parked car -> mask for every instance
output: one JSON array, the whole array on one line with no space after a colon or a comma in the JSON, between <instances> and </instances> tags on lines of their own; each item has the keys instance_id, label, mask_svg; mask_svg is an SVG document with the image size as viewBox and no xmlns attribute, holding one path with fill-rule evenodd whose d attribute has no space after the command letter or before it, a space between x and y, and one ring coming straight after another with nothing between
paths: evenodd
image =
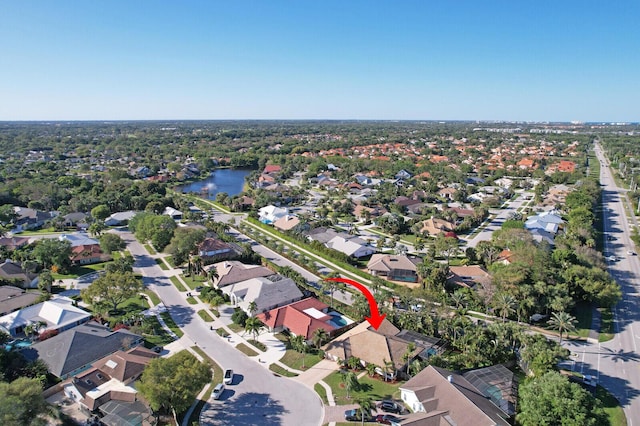
<instances>
[{"instance_id":1,"label":"parked car","mask_svg":"<svg viewBox=\"0 0 640 426\"><path fill-rule=\"evenodd\" d=\"M400 423L402 419L392 415L388 414L379 414L375 417L375 421L380 424L389 425L391 425L400 424Z\"/></svg>"},{"instance_id":2,"label":"parked car","mask_svg":"<svg viewBox=\"0 0 640 426\"><path fill-rule=\"evenodd\" d=\"M610 255L606 257L606 260L611 262L615 262L617 261L617 257L613 255Z\"/></svg>"},{"instance_id":3,"label":"parked car","mask_svg":"<svg viewBox=\"0 0 640 426\"><path fill-rule=\"evenodd\" d=\"M223 378L224 384L232 384L233 378L233 374L234 374L232 369L227 369L224 374L224 380Z\"/></svg>"},{"instance_id":4,"label":"parked car","mask_svg":"<svg viewBox=\"0 0 640 426\"><path fill-rule=\"evenodd\" d=\"M163 347L161 346L154 346L152 349L153 352L158 353L162 352L163 351Z\"/></svg>"},{"instance_id":5,"label":"parked car","mask_svg":"<svg viewBox=\"0 0 640 426\"><path fill-rule=\"evenodd\" d=\"M220 399L220 398L224 391L225 387L223 383L218 383L220 384L217 384L212 393L212 397L216 400Z\"/></svg>"},{"instance_id":6,"label":"parked car","mask_svg":"<svg viewBox=\"0 0 640 426\"><path fill-rule=\"evenodd\" d=\"M345 420L348 421L361 421L362 419L360 410L356 409L350 409L352 410L347 410L344 412ZM373 417L369 414L368 414L364 416L364 421L372 421Z\"/></svg>"},{"instance_id":7,"label":"parked car","mask_svg":"<svg viewBox=\"0 0 640 426\"><path fill-rule=\"evenodd\" d=\"M627 253L627 255L635 256L636 254L636 252L631 250L628 250Z\"/></svg>"},{"instance_id":8,"label":"parked car","mask_svg":"<svg viewBox=\"0 0 640 426\"><path fill-rule=\"evenodd\" d=\"M377 408L383 411L388 412L399 414L402 413L403 409L401 405L393 401L389 400L384 400L377 404Z\"/></svg>"},{"instance_id":9,"label":"parked car","mask_svg":"<svg viewBox=\"0 0 640 426\"><path fill-rule=\"evenodd\" d=\"M195 291L199 292L205 287L203 286L197 286L196 288L195 286Z\"/></svg>"},{"instance_id":10,"label":"parked car","mask_svg":"<svg viewBox=\"0 0 640 426\"><path fill-rule=\"evenodd\" d=\"M595 387L596 385L597 387L597 381L595 377L591 375L584 375L583 378L583 383L589 386Z\"/></svg>"}]
</instances>

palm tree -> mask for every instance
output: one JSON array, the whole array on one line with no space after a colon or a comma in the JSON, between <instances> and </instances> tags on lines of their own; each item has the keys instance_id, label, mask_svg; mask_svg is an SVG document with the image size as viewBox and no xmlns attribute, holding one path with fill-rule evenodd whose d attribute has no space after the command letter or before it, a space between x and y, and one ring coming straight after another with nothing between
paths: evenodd
<instances>
[{"instance_id":1,"label":"palm tree","mask_svg":"<svg viewBox=\"0 0 640 426\"><path fill-rule=\"evenodd\" d=\"M411 359L411 357L416 348L416 346L414 342L410 342L407 346L407 347L404 354L403 355L403 361L404 361L406 365L407 373L409 372L409 362Z\"/></svg>"},{"instance_id":2,"label":"palm tree","mask_svg":"<svg viewBox=\"0 0 640 426\"><path fill-rule=\"evenodd\" d=\"M511 294L505 293L499 293L494 300L494 306L501 316L503 322L505 322L507 317L511 314L515 312L516 304L516 300Z\"/></svg>"},{"instance_id":3,"label":"palm tree","mask_svg":"<svg viewBox=\"0 0 640 426\"><path fill-rule=\"evenodd\" d=\"M383 359L384 366L383 367L384 380L387 381L387 378L393 374L393 371L394 367L393 362Z\"/></svg>"},{"instance_id":4,"label":"palm tree","mask_svg":"<svg viewBox=\"0 0 640 426\"><path fill-rule=\"evenodd\" d=\"M215 280L219 278L219 275L216 267L214 266L213 266L209 269L208 274L208 278L212 285L215 281Z\"/></svg>"},{"instance_id":5,"label":"palm tree","mask_svg":"<svg viewBox=\"0 0 640 426\"><path fill-rule=\"evenodd\" d=\"M319 328L315 330L313 334L312 339L314 346L319 349L322 345L329 337L329 336L325 329L321 328Z\"/></svg>"},{"instance_id":6,"label":"palm tree","mask_svg":"<svg viewBox=\"0 0 640 426\"><path fill-rule=\"evenodd\" d=\"M347 393L347 399L350 399L350 392L358 387L359 383L358 382L357 376L353 371L349 371L342 374L342 383Z\"/></svg>"},{"instance_id":7,"label":"palm tree","mask_svg":"<svg viewBox=\"0 0 640 426\"><path fill-rule=\"evenodd\" d=\"M368 363L365 368L369 376L372 377L374 376L377 368L376 364Z\"/></svg>"},{"instance_id":8,"label":"palm tree","mask_svg":"<svg viewBox=\"0 0 640 426\"><path fill-rule=\"evenodd\" d=\"M359 405L359 407L361 414L362 425L364 425L365 415L366 413L366 417L369 417L374 406L373 405L372 398L367 395L358 397L355 402Z\"/></svg>"},{"instance_id":9,"label":"palm tree","mask_svg":"<svg viewBox=\"0 0 640 426\"><path fill-rule=\"evenodd\" d=\"M560 335L560 339L559 343L561 346L562 342L563 332L566 331L568 332L576 330L575 329L576 318L572 316L566 312L563 311L559 312L554 312L551 318L548 322L549 326L553 329L558 330Z\"/></svg>"},{"instance_id":10,"label":"palm tree","mask_svg":"<svg viewBox=\"0 0 640 426\"><path fill-rule=\"evenodd\" d=\"M256 339L257 341L257 337L260 331L264 326L264 323L257 318L255 317L251 317L246 319L245 326L245 331L251 333L253 336L255 341Z\"/></svg>"},{"instance_id":11,"label":"palm tree","mask_svg":"<svg viewBox=\"0 0 640 426\"><path fill-rule=\"evenodd\" d=\"M249 304L248 309L250 313L251 316L253 316L258 309L257 304L255 301L251 301Z\"/></svg>"},{"instance_id":12,"label":"palm tree","mask_svg":"<svg viewBox=\"0 0 640 426\"><path fill-rule=\"evenodd\" d=\"M461 309L459 308L464 307L467 300L467 295L461 290L457 290L450 295L452 301L455 305L457 309Z\"/></svg>"},{"instance_id":13,"label":"palm tree","mask_svg":"<svg viewBox=\"0 0 640 426\"><path fill-rule=\"evenodd\" d=\"M305 368L305 354L307 350L307 347L304 336L301 335L297 335L290 338L290 343L292 348L296 351L302 354L302 367Z\"/></svg>"}]
</instances>

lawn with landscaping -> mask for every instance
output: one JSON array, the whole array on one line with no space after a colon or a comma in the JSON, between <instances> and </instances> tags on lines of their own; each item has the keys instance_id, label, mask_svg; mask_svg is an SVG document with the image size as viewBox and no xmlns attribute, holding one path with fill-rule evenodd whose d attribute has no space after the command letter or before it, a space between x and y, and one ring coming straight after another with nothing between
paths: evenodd
<instances>
[{"instance_id":1,"label":"lawn with landscaping","mask_svg":"<svg viewBox=\"0 0 640 426\"><path fill-rule=\"evenodd\" d=\"M339 370L327 376L324 380L331 388L337 405L353 404L356 399L367 396L373 400L394 399L398 399L400 396L399 386L405 382L395 381L384 381L379 376L371 377L367 374L358 380L358 384L349 393L350 398L347 398L347 391L343 382L343 375ZM362 373L362 370L357 370L356 374Z\"/></svg>"}]
</instances>

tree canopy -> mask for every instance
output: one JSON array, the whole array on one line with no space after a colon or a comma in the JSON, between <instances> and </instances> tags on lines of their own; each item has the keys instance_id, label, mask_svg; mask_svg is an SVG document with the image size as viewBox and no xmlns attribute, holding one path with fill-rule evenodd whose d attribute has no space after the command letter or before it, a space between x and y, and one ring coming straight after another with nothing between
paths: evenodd
<instances>
[{"instance_id":1,"label":"tree canopy","mask_svg":"<svg viewBox=\"0 0 640 426\"><path fill-rule=\"evenodd\" d=\"M125 300L137 294L143 290L142 281L131 272L127 271L123 272L108 272L94 281L90 286L80 292L84 301L94 306L98 306L106 304L110 306L112 310L116 310L118 305Z\"/></svg>"},{"instance_id":2,"label":"tree canopy","mask_svg":"<svg viewBox=\"0 0 640 426\"><path fill-rule=\"evenodd\" d=\"M198 361L189 351L182 351L168 358L159 358L152 360L145 369L139 382L137 388L150 404L151 408L157 411L163 409L174 412L174 416L185 411L191 405L203 386L211 380L211 371L209 367Z\"/></svg>"}]
</instances>

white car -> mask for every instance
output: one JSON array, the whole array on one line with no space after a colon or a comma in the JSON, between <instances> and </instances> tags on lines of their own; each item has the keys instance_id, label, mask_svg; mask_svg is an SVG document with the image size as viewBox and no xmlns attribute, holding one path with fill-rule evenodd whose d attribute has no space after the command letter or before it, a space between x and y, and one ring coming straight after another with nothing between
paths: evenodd
<instances>
[{"instance_id":1,"label":"white car","mask_svg":"<svg viewBox=\"0 0 640 426\"><path fill-rule=\"evenodd\" d=\"M224 374L224 379L223 377L224 384L232 384L233 380L233 376L234 374L232 369L227 369Z\"/></svg>"},{"instance_id":2,"label":"white car","mask_svg":"<svg viewBox=\"0 0 640 426\"><path fill-rule=\"evenodd\" d=\"M632 256L636 255L636 252L631 250L628 250L627 253L627 255L631 255Z\"/></svg>"},{"instance_id":3,"label":"white car","mask_svg":"<svg viewBox=\"0 0 640 426\"><path fill-rule=\"evenodd\" d=\"M212 395L213 399L217 400L220 399L220 398L224 391L225 387L223 383L218 383L220 384L217 384L212 393Z\"/></svg>"}]
</instances>

